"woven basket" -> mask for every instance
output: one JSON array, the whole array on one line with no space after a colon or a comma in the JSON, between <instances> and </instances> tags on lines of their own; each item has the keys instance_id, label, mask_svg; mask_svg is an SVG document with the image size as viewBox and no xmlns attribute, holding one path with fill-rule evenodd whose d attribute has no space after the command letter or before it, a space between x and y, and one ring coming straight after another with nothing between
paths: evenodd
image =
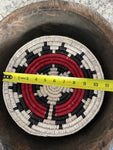
<instances>
[{"instance_id":1,"label":"woven basket","mask_svg":"<svg viewBox=\"0 0 113 150\"><path fill-rule=\"evenodd\" d=\"M63 87L48 86L42 85L35 85L15 83L11 83L3 82L3 94L5 103L8 111L11 116L18 125L24 130L30 134L41 136L63 136L68 135L74 133L78 131L88 124L95 116L99 110L103 102L104 92L100 91L87 90L79 89L75 89ZM66 37L56 36L45 36L33 40L22 47L14 54L9 63L6 69L6 72L26 73L33 74L42 74L63 76L100 79L103 79L103 73L100 64L90 50L82 44L76 41Z\"/></svg>"}]
</instances>

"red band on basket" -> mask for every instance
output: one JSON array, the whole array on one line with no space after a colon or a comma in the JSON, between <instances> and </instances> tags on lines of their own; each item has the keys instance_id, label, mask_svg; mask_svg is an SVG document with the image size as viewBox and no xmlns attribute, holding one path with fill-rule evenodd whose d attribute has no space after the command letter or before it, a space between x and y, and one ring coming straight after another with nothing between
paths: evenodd
<instances>
[{"instance_id":1,"label":"red band on basket","mask_svg":"<svg viewBox=\"0 0 113 150\"><path fill-rule=\"evenodd\" d=\"M47 65L53 64L57 64L61 65L65 67L71 72L74 77L79 77L84 78L84 77L83 73L81 69L74 60L73 60L67 56L59 54L49 54L41 56L40 57L36 59L29 65L25 71L25 73L32 74L37 74L38 70L39 70L43 67ZM43 118L45 117L45 115L47 108L38 102L35 97L33 93L32 86L31 84L22 84L22 93L25 101L30 110L37 115ZM74 89L73 93L70 99L65 103L60 105L56 105L56 111L55 116L61 116L70 113L78 106L84 95L85 90L81 89Z\"/></svg>"}]
</instances>

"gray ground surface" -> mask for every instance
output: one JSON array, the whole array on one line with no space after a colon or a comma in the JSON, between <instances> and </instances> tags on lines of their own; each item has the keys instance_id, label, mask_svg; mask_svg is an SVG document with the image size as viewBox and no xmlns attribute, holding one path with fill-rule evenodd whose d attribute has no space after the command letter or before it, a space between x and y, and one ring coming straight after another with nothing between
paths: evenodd
<instances>
[{"instance_id":1,"label":"gray ground surface","mask_svg":"<svg viewBox=\"0 0 113 150\"><path fill-rule=\"evenodd\" d=\"M89 7L95 10L108 21L113 25L113 0L63 0L65 1L69 1L73 2L80 3ZM15 10L21 7L24 7L26 5L40 1L45 1L43 0L0 0L0 20L1 20L9 14Z\"/></svg>"}]
</instances>

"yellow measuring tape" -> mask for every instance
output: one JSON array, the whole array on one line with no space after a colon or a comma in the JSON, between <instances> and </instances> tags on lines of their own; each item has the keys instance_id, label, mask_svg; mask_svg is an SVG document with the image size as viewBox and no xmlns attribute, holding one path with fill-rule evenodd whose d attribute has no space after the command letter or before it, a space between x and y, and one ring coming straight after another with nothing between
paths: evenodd
<instances>
[{"instance_id":1,"label":"yellow measuring tape","mask_svg":"<svg viewBox=\"0 0 113 150\"><path fill-rule=\"evenodd\" d=\"M113 80L94 79L84 78L67 77L61 76L56 76L40 75L32 74L16 73L8 72L4 72L3 81L10 82L24 83L31 84L48 85L55 86L68 87L72 88L85 89L95 90L106 91L111 91L112 93L113 89Z\"/></svg>"}]
</instances>

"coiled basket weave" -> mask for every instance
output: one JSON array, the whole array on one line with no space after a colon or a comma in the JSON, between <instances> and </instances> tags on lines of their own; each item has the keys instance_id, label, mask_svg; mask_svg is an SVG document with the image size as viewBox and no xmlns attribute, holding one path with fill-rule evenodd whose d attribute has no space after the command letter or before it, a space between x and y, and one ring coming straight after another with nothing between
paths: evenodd
<instances>
[{"instance_id":1,"label":"coiled basket weave","mask_svg":"<svg viewBox=\"0 0 113 150\"><path fill-rule=\"evenodd\" d=\"M104 92L100 91L87 90L79 89L75 89L63 87L48 86L42 85L36 85L15 83L11 83L3 82L3 94L5 103L8 111L11 116L16 123L24 130L30 134L41 136L63 136L68 135L74 133L78 131L88 124L95 116L99 110L103 102ZM26 73L31 74L36 74L53 75L73 77L90 78L99 79L103 79L103 73L101 67L99 63L91 51L85 46L77 41L66 37L60 36L44 36L33 40L26 44L22 47L14 54L9 63L6 69L6 72Z\"/></svg>"}]
</instances>

